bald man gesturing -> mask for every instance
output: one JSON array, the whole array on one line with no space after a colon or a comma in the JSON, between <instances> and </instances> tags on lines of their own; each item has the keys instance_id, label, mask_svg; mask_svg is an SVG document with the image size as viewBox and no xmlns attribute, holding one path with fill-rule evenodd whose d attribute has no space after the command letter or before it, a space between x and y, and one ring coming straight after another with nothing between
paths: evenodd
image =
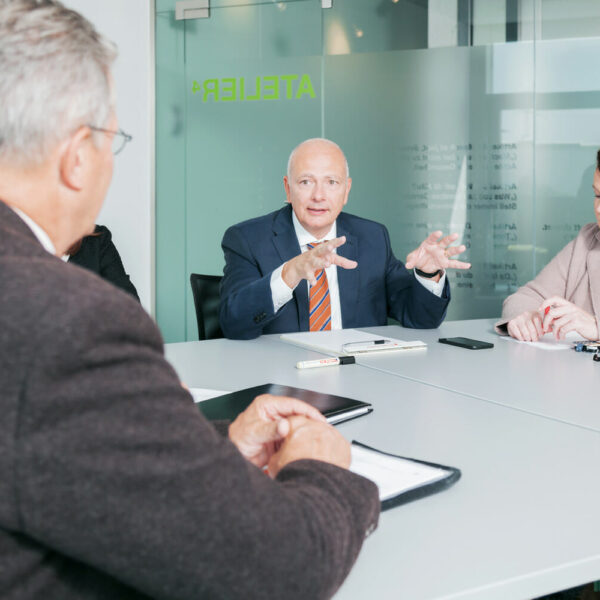
<instances>
[{"instance_id":1,"label":"bald man gesturing","mask_svg":"<svg viewBox=\"0 0 600 600\"><path fill-rule=\"evenodd\" d=\"M386 227L380 224L341 211L348 201L351 184L346 158L338 145L329 140L319 138L304 141L291 152L284 181L287 203L284 208L264 216L237 224L226 231L222 243L226 263L221 290L220 325L226 336L235 339L252 339L262 334L324 330L385 325L388 315L407 327L435 328L444 320L451 293L444 271L449 268L467 269L471 265L451 258L465 250L465 246L450 246L459 236L454 234L443 237L441 231L434 232L407 256L406 265L394 257Z\"/></svg>"}]
</instances>

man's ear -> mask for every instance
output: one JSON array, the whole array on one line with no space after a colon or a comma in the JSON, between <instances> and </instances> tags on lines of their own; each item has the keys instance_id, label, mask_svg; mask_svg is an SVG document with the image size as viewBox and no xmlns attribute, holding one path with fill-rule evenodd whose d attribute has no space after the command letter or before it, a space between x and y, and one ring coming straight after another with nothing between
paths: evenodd
<instances>
[{"instance_id":1,"label":"man's ear","mask_svg":"<svg viewBox=\"0 0 600 600\"><path fill-rule=\"evenodd\" d=\"M90 148L92 132L89 128L84 126L77 130L61 148L59 168L61 181L68 188L75 191L80 191L83 187L86 176L85 171L89 157L88 153Z\"/></svg>"},{"instance_id":2,"label":"man's ear","mask_svg":"<svg viewBox=\"0 0 600 600\"><path fill-rule=\"evenodd\" d=\"M284 187L286 194L286 202L289 203L291 202L290 195L290 188L289 181L287 176L286 174L283 178Z\"/></svg>"}]
</instances>

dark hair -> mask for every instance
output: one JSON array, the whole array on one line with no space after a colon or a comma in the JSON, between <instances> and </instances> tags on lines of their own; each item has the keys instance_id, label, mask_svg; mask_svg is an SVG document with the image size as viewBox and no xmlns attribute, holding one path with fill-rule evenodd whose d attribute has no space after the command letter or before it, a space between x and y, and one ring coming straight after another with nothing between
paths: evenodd
<instances>
[{"instance_id":1,"label":"dark hair","mask_svg":"<svg viewBox=\"0 0 600 600\"><path fill-rule=\"evenodd\" d=\"M598 150L597 157L597 169L600 170L600 150Z\"/></svg>"},{"instance_id":2,"label":"dark hair","mask_svg":"<svg viewBox=\"0 0 600 600\"><path fill-rule=\"evenodd\" d=\"M83 242L86 237L96 237L102 235L102 231L98 232L94 232L85 236L74 243L65 253L67 256L72 256L78 253L81 248Z\"/></svg>"}]
</instances>

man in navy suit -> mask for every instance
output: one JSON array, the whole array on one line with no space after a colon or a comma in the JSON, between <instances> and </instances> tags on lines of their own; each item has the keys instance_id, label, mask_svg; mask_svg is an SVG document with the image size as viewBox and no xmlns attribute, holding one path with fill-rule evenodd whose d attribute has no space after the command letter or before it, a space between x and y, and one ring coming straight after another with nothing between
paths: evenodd
<instances>
[{"instance_id":1,"label":"man in navy suit","mask_svg":"<svg viewBox=\"0 0 600 600\"><path fill-rule=\"evenodd\" d=\"M450 246L458 237L457 233L442 237L442 231L435 231L415 250L409 254L405 265L394 257L387 229L381 224L342 212L352 188L346 158L337 144L327 139L311 139L302 143L291 152L284 184L288 205L272 213L237 224L226 231L222 243L226 263L221 289L220 321L223 332L228 338L251 339L262 334L386 325L388 315L398 320L404 327L435 328L443 321L450 297L450 289L445 273L446 268L468 269L470 264L449 258L464 251L466 246ZM313 303L313 291L318 287L325 287Z\"/></svg>"}]
</instances>

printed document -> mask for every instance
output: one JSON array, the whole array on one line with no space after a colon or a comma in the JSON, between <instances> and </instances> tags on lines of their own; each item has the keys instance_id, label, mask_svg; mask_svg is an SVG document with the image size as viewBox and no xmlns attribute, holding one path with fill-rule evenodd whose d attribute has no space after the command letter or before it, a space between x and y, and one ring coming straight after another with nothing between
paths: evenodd
<instances>
[{"instance_id":1,"label":"printed document","mask_svg":"<svg viewBox=\"0 0 600 600\"><path fill-rule=\"evenodd\" d=\"M422 349L426 348L426 344L420 340L406 341L382 335L370 333L353 329L336 330L317 332L307 332L284 334L280 336L281 341L331 355L336 356L354 355L364 353Z\"/></svg>"},{"instance_id":2,"label":"printed document","mask_svg":"<svg viewBox=\"0 0 600 600\"><path fill-rule=\"evenodd\" d=\"M389 455L354 444L352 444L351 452L352 456L350 471L369 479L375 483L379 489L380 501L384 501L421 486L441 480L448 477L448 470L431 466L412 460Z\"/></svg>"}]
</instances>

